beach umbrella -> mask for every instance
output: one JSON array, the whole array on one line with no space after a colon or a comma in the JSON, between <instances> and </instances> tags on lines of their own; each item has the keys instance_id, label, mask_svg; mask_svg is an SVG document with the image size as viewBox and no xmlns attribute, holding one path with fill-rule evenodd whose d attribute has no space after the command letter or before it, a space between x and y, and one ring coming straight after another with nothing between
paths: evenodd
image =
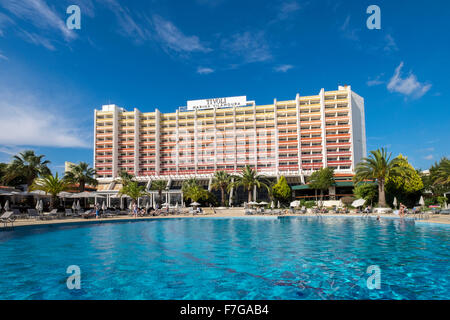
<instances>
[{"instance_id":1,"label":"beach umbrella","mask_svg":"<svg viewBox=\"0 0 450 320\"><path fill-rule=\"evenodd\" d=\"M199 206L200 204L198 202L194 202L189 205L191 206Z\"/></svg>"},{"instance_id":2,"label":"beach umbrella","mask_svg":"<svg viewBox=\"0 0 450 320\"><path fill-rule=\"evenodd\" d=\"M420 205L422 206L426 205L425 204L423 197L424 196L421 196L419 202Z\"/></svg>"},{"instance_id":3,"label":"beach umbrella","mask_svg":"<svg viewBox=\"0 0 450 320\"><path fill-rule=\"evenodd\" d=\"M150 205L148 201L147 200L145 207L147 211L150 207Z\"/></svg>"},{"instance_id":4,"label":"beach umbrella","mask_svg":"<svg viewBox=\"0 0 450 320\"><path fill-rule=\"evenodd\" d=\"M175 206L176 209L178 209L178 201Z\"/></svg>"},{"instance_id":5,"label":"beach umbrella","mask_svg":"<svg viewBox=\"0 0 450 320\"><path fill-rule=\"evenodd\" d=\"M274 206L274 201L272 201L271 204L271 209L274 209L275 205Z\"/></svg>"},{"instance_id":6,"label":"beach umbrella","mask_svg":"<svg viewBox=\"0 0 450 320\"><path fill-rule=\"evenodd\" d=\"M39 211L42 212L44 208L43 202L42 199L39 201Z\"/></svg>"},{"instance_id":7,"label":"beach umbrella","mask_svg":"<svg viewBox=\"0 0 450 320\"><path fill-rule=\"evenodd\" d=\"M2 207L0 202L0 212L2 208Z\"/></svg>"},{"instance_id":8,"label":"beach umbrella","mask_svg":"<svg viewBox=\"0 0 450 320\"><path fill-rule=\"evenodd\" d=\"M396 208L398 204L397 199L398 198L394 197L393 204L395 208Z\"/></svg>"},{"instance_id":9,"label":"beach umbrella","mask_svg":"<svg viewBox=\"0 0 450 320\"><path fill-rule=\"evenodd\" d=\"M132 210L132 202L130 202L128 209L131 210Z\"/></svg>"},{"instance_id":10,"label":"beach umbrella","mask_svg":"<svg viewBox=\"0 0 450 320\"><path fill-rule=\"evenodd\" d=\"M40 206L40 202L38 199L36 203L35 209L39 211L40 209L39 210Z\"/></svg>"},{"instance_id":11,"label":"beach umbrella","mask_svg":"<svg viewBox=\"0 0 450 320\"><path fill-rule=\"evenodd\" d=\"M76 205L77 210L80 210L81 209L80 202L78 199L77 203L77 207Z\"/></svg>"},{"instance_id":12,"label":"beach umbrella","mask_svg":"<svg viewBox=\"0 0 450 320\"><path fill-rule=\"evenodd\" d=\"M102 206L102 210L105 211L106 209L106 205L104 201L103 200Z\"/></svg>"},{"instance_id":13,"label":"beach umbrella","mask_svg":"<svg viewBox=\"0 0 450 320\"><path fill-rule=\"evenodd\" d=\"M62 191L63 192L58 193L57 196L63 198L69 198L71 195L71 193Z\"/></svg>"},{"instance_id":14,"label":"beach umbrella","mask_svg":"<svg viewBox=\"0 0 450 320\"><path fill-rule=\"evenodd\" d=\"M72 209L75 210L76 210L76 201L74 200L73 202Z\"/></svg>"},{"instance_id":15,"label":"beach umbrella","mask_svg":"<svg viewBox=\"0 0 450 320\"><path fill-rule=\"evenodd\" d=\"M123 210L124 208L123 199L121 199L120 204L120 210Z\"/></svg>"},{"instance_id":16,"label":"beach umbrella","mask_svg":"<svg viewBox=\"0 0 450 320\"><path fill-rule=\"evenodd\" d=\"M267 205L268 203L264 201L263 201L258 204L262 205Z\"/></svg>"},{"instance_id":17,"label":"beach umbrella","mask_svg":"<svg viewBox=\"0 0 450 320\"><path fill-rule=\"evenodd\" d=\"M8 199L5 203L4 208L5 211L9 211L9 201Z\"/></svg>"},{"instance_id":18,"label":"beach umbrella","mask_svg":"<svg viewBox=\"0 0 450 320\"><path fill-rule=\"evenodd\" d=\"M357 207L363 206L365 204L366 200L364 199L359 199L354 201L353 200L352 206L356 208Z\"/></svg>"},{"instance_id":19,"label":"beach umbrella","mask_svg":"<svg viewBox=\"0 0 450 320\"><path fill-rule=\"evenodd\" d=\"M290 203L290 207L298 207L300 205L300 201L296 200Z\"/></svg>"},{"instance_id":20,"label":"beach umbrella","mask_svg":"<svg viewBox=\"0 0 450 320\"><path fill-rule=\"evenodd\" d=\"M277 206L277 208L280 208L280 201L278 201Z\"/></svg>"}]
</instances>

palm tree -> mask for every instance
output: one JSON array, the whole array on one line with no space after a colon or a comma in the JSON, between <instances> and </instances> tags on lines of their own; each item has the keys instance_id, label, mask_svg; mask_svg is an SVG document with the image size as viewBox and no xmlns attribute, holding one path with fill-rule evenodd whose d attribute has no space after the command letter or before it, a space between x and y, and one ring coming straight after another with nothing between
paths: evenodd
<instances>
[{"instance_id":1,"label":"palm tree","mask_svg":"<svg viewBox=\"0 0 450 320\"><path fill-rule=\"evenodd\" d=\"M410 166L400 166L400 165L404 159L398 157L391 160L391 153L387 154L387 151L383 148L374 151L370 151L370 156L367 158L363 158L361 162L356 167L354 179L355 183L365 180L371 180L375 179L378 185L379 197L379 207L386 207L385 188L385 183L388 177L404 174L409 174Z\"/></svg>"},{"instance_id":2,"label":"palm tree","mask_svg":"<svg viewBox=\"0 0 450 320\"><path fill-rule=\"evenodd\" d=\"M118 179L115 181L120 183L124 186L129 183L133 181L134 181L134 176L128 173L126 170L122 169L119 173L119 175Z\"/></svg>"},{"instance_id":3,"label":"palm tree","mask_svg":"<svg viewBox=\"0 0 450 320\"><path fill-rule=\"evenodd\" d=\"M230 175L225 171L216 171L214 175L214 176L211 187L215 190L220 189L221 193L221 206L224 207L225 205L225 194L226 190L228 190L231 185L232 179L231 175Z\"/></svg>"},{"instance_id":4,"label":"palm tree","mask_svg":"<svg viewBox=\"0 0 450 320\"><path fill-rule=\"evenodd\" d=\"M33 182L37 177L42 176L49 175L50 171L47 165L51 162L48 160L43 161L44 155L37 156L33 150L27 150L14 156L12 162L7 166L5 180L10 181L18 177L22 176L26 182L28 189L33 183Z\"/></svg>"},{"instance_id":5,"label":"palm tree","mask_svg":"<svg viewBox=\"0 0 450 320\"><path fill-rule=\"evenodd\" d=\"M438 165L437 163L435 169L434 167L433 178L433 185L443 186L447 186L450 185L450 160L444 157L444 159L443 157Z\"/></svg>"},{"instance_id":6,"label":"palm tree","mask_svg":"<svg viewBox=\"0 0 450 320\"><path fill-rule=\"evenodd\" d=\"M61 192L67 190L69 186L69 182L63 178L59 178L58 173L54 176L50 174L40 178L35 179L30 187L30 190L40 190L45 192L51 195L50 207L52 210L57 199L57 195Z\"/></svg>"},{"instance_id":7,"label":"palm tree","mask_svg":"<svg viewBox=\"0 0 450 320\"><path fill-rule=\"evenodd\" d=\"M255 186L259 188L263 187L268 188L267 184L263 182L262 176L258 175L257 171L253 169L248 165L246 165L243 169L241 175L236 177L236 181L233 185L236 187L242 186L247 190L248 194L248 202L251 202L252 196L252 192Z\"/></svg>"},{"instance_id":8,"label":"palm tree","mask_svg":"<svg viewBox=\"0 0 450 320\"><path fill-rule=\"evenodd\" d=\"M138 199L147 195L149 193L145 191L145 186L140 186L137 181L133 181L125 185L120 189L118 194L119 196L126 195L130 197L133 201L133 203L136 203Z\"/></svg>"},{"instance_id":9,"label":"palm tree","mask_svg":"<svg viewBox=\"0 0 450 320\"><path fill-rule=\"evenodd\" d=\"M159 204L161 204L162 200L162 193L167 187L167 181L163 180L154 180L156 181L152 181L151 188L151 190L156 190L158 191L159 199Z\"/></svg>"},{"instance_id":10,"label":"palm tree","mask_svg":"<svg viewBox=\"0 0 450 320\"><path fill-rule=\"evenodd\" d=\"M197 202L201 199L206 197L207 196L207 192L198 182L195 178L194 178L184 181L182 187L183 196L187 199L189 199L193 201L193 202Z\"/></svg>"},{"instance_id":11,"label":"palm tree","mask_svg":"<svg viewBox=\"0 0 450 320\"><path fill-rule=\"evenodd\" d=\"M92 168L90 168L88 163L84 162L80 162L79 164L75 165L71 165L69 171L65 175L65 179L71 183L78 184L79 186L79 192L84 192L86 183L94 186L98 184L98 181L94 177L96 170Z\"/></svg>"}]
</instances>

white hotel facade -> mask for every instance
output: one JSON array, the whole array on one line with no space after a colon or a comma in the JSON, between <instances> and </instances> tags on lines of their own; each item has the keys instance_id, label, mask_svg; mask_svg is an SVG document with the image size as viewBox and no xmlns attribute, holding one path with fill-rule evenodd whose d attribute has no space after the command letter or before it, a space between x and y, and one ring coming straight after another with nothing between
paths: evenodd
<instances>
[{"instance_id":1,"label":"white hotel facade","mask_svg":"<svg viewBox=\"0 0 450 320\"><path fill-rule=\"evenodd\" d=\"M247 101L245 96L188 101L186 107L181 107L173 113L162 113L158 110L142 113L137 108L129 111L114 105L104 105L101 110L95 110L94 132L95 136L94 162L100 184L99 191L117 192L119 186L114 182L120 171L124 170L136 176L137 180L150 185L151 181L163 179L168 181L168 190L173 186L179 186L183 180L194 177L209 184L212 176L219 169L238 174L245 165L250 165L260 173L275 178L284 175L290 183L304 184L304 177L323 167L333 167L337 175L351 176L356 165L366 154L364 99L351 90L351 86L340 86L334 91L320 90L319 94L310 96L296 95L293 100L281 101L275 99L270 105L256 105L255 101Z\"/></svg>"}]
</instances>

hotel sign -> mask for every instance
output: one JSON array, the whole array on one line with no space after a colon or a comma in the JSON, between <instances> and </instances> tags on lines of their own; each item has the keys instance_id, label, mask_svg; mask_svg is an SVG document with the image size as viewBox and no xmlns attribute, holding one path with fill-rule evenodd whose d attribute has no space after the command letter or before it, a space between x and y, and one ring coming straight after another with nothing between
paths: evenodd
<instances>
[{"instance_id":1,"label":"hotel sign","mask_svg":"<svg viewBox=\"0 0 450 320\"><path fill-rule=\"evenodd\" d=\"M195 100L187 101L187 110L204 109L224 108L231 107L246 106L247 102L246 96L234 96L236 97L231 97L217 98L207 99Z\"/></svg>"}]
</instances>

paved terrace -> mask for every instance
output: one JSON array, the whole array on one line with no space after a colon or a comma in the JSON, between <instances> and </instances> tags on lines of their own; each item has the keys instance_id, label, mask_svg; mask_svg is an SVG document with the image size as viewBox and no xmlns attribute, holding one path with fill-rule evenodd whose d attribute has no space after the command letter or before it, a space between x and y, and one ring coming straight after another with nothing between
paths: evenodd
<instances>
[{"instance_id":1,"label":"paved terrace","mask_svg":"<svg viewBox=\"0 0 450 320\"><path fill-rule=\"evenodd\" d=\"M14 221L14 228L19 227L19 228L27 226L76 224L83 223L91 224L112 222L143 221L153 219L193 218L206 217L244 217L272 216L268 214L262 215L245 215L243 208L217 209L215 215L211 208L204 208L204 214L198 215L180 215L158 216L150 216L134 218L130 215L96 219L94 218L87 219L81 218L69 218L45 220L27 219L22 219ZM428 219L418 220L421 222L443 224L450 225L450 215L446 215L432 214ZM351 213L347 214L321 214L321 216L339 216L362 217L362 214ZM392 218L399 219L398 216L391 214L381 214L379 218ZM284 214L281 216L317 216L314 214L292 214ZM376 214L370 214L371 217L376 217ZM412 216L407 216L406 219L412 219ZM5 229L1 224L0 230ZM9 224L7 229L11 229Z\"/></svg>"}]
</instances>

